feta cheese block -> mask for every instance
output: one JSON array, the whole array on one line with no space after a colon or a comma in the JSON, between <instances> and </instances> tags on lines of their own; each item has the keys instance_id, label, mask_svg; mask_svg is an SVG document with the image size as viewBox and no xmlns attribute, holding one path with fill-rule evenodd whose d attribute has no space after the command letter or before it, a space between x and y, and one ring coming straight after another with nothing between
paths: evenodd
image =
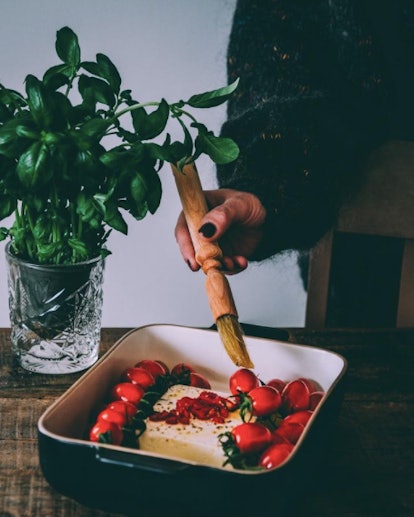
<instances>
[{"instance_id":1,"label":"feta cheese block","mask_svg":"<svg viewBox=\"0 0 414 517\"><path fill-rule=\"evenodd\" d=\"M192 417L189 424L169 424L164 421L152 421L146 418L146 429L139 439L139 448L144 451L153 452L169 457L187 460L201 464L218 467L222 467L226 458L223 452L218 436L222 433L229 431L242 422L238 410L231 412L223 423L216 423L211 420L202 420ZM175 410L176 402L184 397L197 398L201 392L211 392L223 397L227 398L230 394L200 388L177 384L170 387L154 406L154 410L158 412Z\"/></svg>"}]
</instances>

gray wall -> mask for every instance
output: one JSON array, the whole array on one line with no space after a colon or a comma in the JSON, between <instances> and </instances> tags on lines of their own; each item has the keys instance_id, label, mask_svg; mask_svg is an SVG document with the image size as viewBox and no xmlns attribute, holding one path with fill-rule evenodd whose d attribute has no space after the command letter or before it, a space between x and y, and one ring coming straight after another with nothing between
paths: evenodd
<instances>
[{"instance_id":1,"label":"gray wall","mask_svg":"<svg viewBox=\"0 0 414 517\"><path fill-rule=\"evenodd\" d=\"M124 88L132 89L134 97L142 101L165 99L173 101L226 84L226 48L235 4L233 0L1 0L0 34L2 51L0 55L0 83L23 92L24 77L29 73L41 76L46 68L57 63L54 47L56 29L69 25L79 36L83 59L93 59L98 51L107 54L120 70ZM108 245L113 253L107 260L104 291L103 326L138 326L151 323L174 323L183 325L208 326L212 321L204 291L203 273L191 273L182 259L174 238L175 220L181 208L169 168L162 168L163 197L160 209L140 222L130 220L129 236L112 235ZM302 326L304 318L305 294L300 283L294 255L287 254L277 259L250 266L246 272L229 278L241 321L272 326ZM0 247L0 326L9 326L4 244ZM219 107L202 113L204 123L217 132L225 117L225 107ZM215 187L214 166L206 159L200 159L198 166L204 188Z\"/></svg>"}]
</instances>

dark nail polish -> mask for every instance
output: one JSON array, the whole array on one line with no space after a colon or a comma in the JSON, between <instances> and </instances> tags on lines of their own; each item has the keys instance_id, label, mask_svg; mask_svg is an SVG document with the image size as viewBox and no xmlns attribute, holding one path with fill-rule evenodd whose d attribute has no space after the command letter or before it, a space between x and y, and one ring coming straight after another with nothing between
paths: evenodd
<instances>
[{"instance_id":1,"label":"dark nail polish","mask_svg":"<svg viewBox=\"0 0 414 517\"><path fill-rule=\"evenodd\" d=\"M205 223L204 226L203 224L199 230L199 234L200 232L204 237L209 238L213 236L216 231L216 228L214 224L210 223Z\"/></svg>"}]
</instances>

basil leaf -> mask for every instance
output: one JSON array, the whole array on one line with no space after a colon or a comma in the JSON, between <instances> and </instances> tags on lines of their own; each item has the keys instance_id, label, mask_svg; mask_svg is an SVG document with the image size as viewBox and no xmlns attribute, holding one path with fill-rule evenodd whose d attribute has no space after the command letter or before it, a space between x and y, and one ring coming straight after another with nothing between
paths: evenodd
<instances>
[{"instance_id":1,"label":"basil leaf","mask_svg":"<svg viewBox=\"0 0 414 517\"><path fill-rule=\"evenodd\" d=\"M227 86L211 91L200 94L194 95L185 103L195 108L208 108L217 106L227 101L236 89L240 80L238 79Z\"/></svg>"},{"instance_id":2,"label":"basil leaf","mask_svg":"<svg viewBox=\"0 0 414 517\"><path fill-rule=\"evenodd\" d=\"M34 119L39 126L43 128L50 127L53 117L50 111L49 106L50 102L48 98L48 93L44 87L43 83L34 76L32 75L28 75L25 81L29 107Z\"/></svg>"},{"instance_id":3,"label":"basil leaf","mask_svg":"<svg viewBox=\"0 0 414 517\"><path fill-rule=\"evenodd\" d=\"M3 155L9 158L19 158L22 154L32 142L26 137L20 137L17 133L17 128L23 126L23 120L17 119L11 119L0 128L0 155Z\"/></svg>"},{"instance_id":4,"label":"basil leaf","mask_svg":"<svg viewBox=\"0 0 414 517\"><path fill-rule=\"evenodd\" d=\"M4 227L0 227L0 241L2 241L6 239L9 235L9 231L8 229Z\"/></svg>"},{"instance_id":5,"label":"basil leaf","mask_svg":"<svg viewBox=\"0 0 414 517\"><path fill-rule=\"evenodd\" d=\"M90 77L82 74L79 79L78 85L79 91L82 96L86 102L91 102L91 100L97 102L104 104L110 107L113 107L115 103L115 97L111 88L106 82L100 79L94 77Z\"/></svg>"},{"instance_id":6,"label":"basil leaf","mask_svg":"<svg viewBox=\"0 0 414 517\"><path fill-rule=\"evenodd\" d=\"M117 69L110 59L105 55L99 52L96 56L97 62L100 68L102 75L100 76L107 80L110 85L115 93L119 93L121 84L121 78L119 73Z\"/></svg>"},{"instance_id":7,"label":"basil leaf","mask_svg":"<svg viewBox=\"0 0 414 517\"><path fill-rule=\"evenodd\" d=\"M145 140L152 139L159 135L165 128L169 117L169 106L165 99L162 99L157 109L148 115L142 107L131 112L134 130L138 133L141 140Z\"/></svg>"},{"instance_id":8,"label":"basil leaf","mask_svg":"<svg viewBox=\"0 0 414 517\"><path fill-rule=\"evenodd\" d=\"M5 218L11 215L14 211L17 205L17 203L16 199L12 196L3 193L1 194L0 195L0 220Z\"/></svg>"},{"instance_id":9,"label":"basil leaf","mask_svg":"<svg viewBox=\"0 0 414 517\"><path fill-rule=\"evenodd\" d=\"M49 165L49 152L47 146L41 142L34 142L20 157L17 164L17 172L19 179L24 186L29 189L39 185L41 183L46 183L51 179L52 169Z\"/></svg>"},{"instance_id":10,"label":"basil leaf","mask_svg":"<svg viewBox=\"0 0 414 517\"><path fill-rule=\"evenodd\" d=\"M126 235L128 232L127 224L120 213L116 204L113 200L108 200L106 203L106 213L104 221L111 227L116 230Z\"/></svg>"},{"instance_id":11,"label":"basil leaf","mask_svg":"<svg viewBox=\"0 0 414 517\"><path fill-rule=\"evenodd\" d=\"M80 63L80 49L77 36L69 27L64 27L57 32L56 37L56 41L55 46L57 54L63 62L73 66L78 67Z\"/></svg>"},{"instance_id":12,"label":"basil leaf","mask_svg":"<svg viewBox=\"0 0 414 517\"><path fill-rule=\"evenodd\" d=\"M200 132L197 137L195 143L196 150L199 152L203 152L209 156L216 164L226 164L235 160L239 154L239 147L232 139L224 137L217 137L211 132Z\"/></svg>"}]
</instances>

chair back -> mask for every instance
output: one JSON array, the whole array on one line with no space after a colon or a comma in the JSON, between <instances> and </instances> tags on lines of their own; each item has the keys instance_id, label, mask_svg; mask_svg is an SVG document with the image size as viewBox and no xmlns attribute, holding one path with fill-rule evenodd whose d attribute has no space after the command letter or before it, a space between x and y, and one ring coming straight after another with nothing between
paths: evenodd
<instances>
[{"instance_id":1,"label":"chair back","mask_svg":"<svg viewBox=\"0 0 414 517\"><path fill-rule=\"evenodd\" d=\"M310 252L305 323L305 327L318 329L326 327L330 300L329 295L332 269L335 259L333 252L335 239L341 234L351 234L365 236L378 236L401 240L402 246L401 260L399 262L399 289L397 300L395 327L414 327L414 143L406 141L389 141L373 153L368 159L365 180L357 194L341 208L334 228L328 232Z\"/></svg>"}]
</instances>

